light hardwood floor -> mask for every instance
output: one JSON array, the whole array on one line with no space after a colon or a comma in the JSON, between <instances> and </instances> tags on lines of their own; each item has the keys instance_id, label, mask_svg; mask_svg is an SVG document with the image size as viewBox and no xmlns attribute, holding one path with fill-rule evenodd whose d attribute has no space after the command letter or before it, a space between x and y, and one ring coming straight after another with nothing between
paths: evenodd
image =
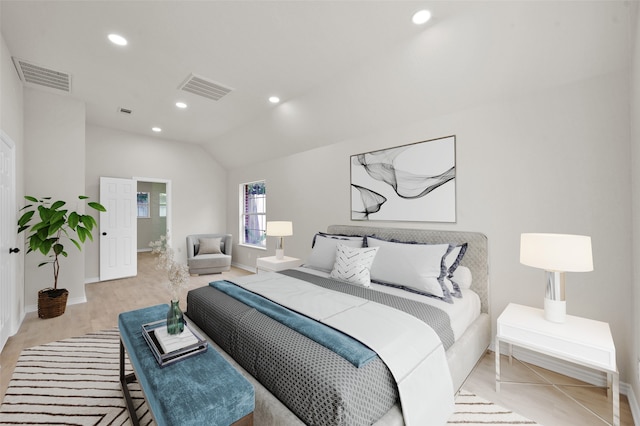
<instances>
[{"instance_id":1,"label":"light hardwood floor","mask_svg":"<svg viewBox=\"0 0 640 426\"><path fill-rule=\"evenodd\" d=\"M9 339L0 356L0 399L4 398L14 367L22 349L62 339L117 326L117 319L120 312L167 302L170 297L164 272L156 269L153 256L149 253L141 253L138 257L138 277L86 285L87 303L68 306L64 315L41 321L34 312L27 315L17 334ZM590 413L580 405L553 388L542 386L504 385L500 393L495 392L495 377L494 354L488 351L465 383L464 388L486 399L497 403L546 426L589 425L605 425L606 423ZM540 374L556 383L564 383L563 389L583 405L592 409L607 421L611 421L611 403L603 389L593 388L573 387L578 381L543 369L514 362L511 367L504 359L502 373L505 380L523 380L541 383ZM207 284L211 281L249 274L243 270L232 267L231 271L216 275L192 276L188 288L181 291L181 307L185 310L187 290ZM621 425L634 425L627 398L621 394Z\"/></svg>"}]
</instances>

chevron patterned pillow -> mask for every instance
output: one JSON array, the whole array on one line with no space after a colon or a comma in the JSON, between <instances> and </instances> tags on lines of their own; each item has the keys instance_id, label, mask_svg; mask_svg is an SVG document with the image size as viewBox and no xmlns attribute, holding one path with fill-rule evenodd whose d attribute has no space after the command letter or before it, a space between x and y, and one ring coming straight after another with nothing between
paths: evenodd
<instances>
[{"instance_id":1,"label":"chevron patterned pillow","mask_svg":"<svg viewBox=\"0 0 640 426\"><path fill-rule=\"evenodd\" d=\"M330 275L333 278L346 282L366 287L370 287L370 269L379 247L353 248L338 242L336 250L336 261Z\"/></svg>"}]
</instances>

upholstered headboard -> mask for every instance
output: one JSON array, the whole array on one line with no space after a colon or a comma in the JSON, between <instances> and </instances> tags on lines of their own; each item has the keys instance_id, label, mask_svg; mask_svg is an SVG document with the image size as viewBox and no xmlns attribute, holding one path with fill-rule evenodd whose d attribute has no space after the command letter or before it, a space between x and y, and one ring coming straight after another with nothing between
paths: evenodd
<instances>
[{"instance_id":1,"label":"upholstered headboard","mask_svg":"<svg viewBox=\"0 0 640 426\"><path fill-rule=\"evenodd\" d=\"M481 300L481 311L489 314L488 240L483 233L440 230L416 229L345 225L329 225L327 232L333 234L356 235L362 236L371 235L384 239L391 239L406 242L431 243L435 244L452 243L457 244L468 243L467 251L460 263L471 270L473 278L471 287L479 296Z\"/></svg>"}]
</instances>

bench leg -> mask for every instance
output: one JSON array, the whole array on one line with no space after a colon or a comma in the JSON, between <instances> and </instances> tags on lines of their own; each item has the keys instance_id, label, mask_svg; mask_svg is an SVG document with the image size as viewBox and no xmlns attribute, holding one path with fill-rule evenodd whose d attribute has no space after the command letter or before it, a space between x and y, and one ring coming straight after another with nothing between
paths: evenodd
<instances>
[{"instance_id":1,"label":"bench leg","mask_svg":"<svg viewBox=\"0 0 640 426\"><path fill-rule=\"evenodd\" d=\"M252 412L233 423L231 426L253 426L253 412Z\"/></svg>"},{"instance_id":2,"label":"bench leg","mask_svg":"<svg viewBox=\"0 0 640 426\"><path fill-rule=\"evenodd\" d=\"M122 390L124 395L127 408L131 422L135 426L139 426L139 421L128 387L128 383L133 383L136 379L135 374L131 373L125 376L125 364L124 359L125 351L124 346L122 340L120 340L120 382Z\"/></svg>"}]
</instances>

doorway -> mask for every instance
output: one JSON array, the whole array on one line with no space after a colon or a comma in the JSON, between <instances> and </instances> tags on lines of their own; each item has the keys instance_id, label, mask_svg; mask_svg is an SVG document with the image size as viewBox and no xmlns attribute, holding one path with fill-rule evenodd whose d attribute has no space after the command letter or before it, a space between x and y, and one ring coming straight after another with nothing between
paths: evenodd
<instances>
[{"instance_id":1,"label":"doorway","mask_svg":"<svg viewBox=\"0 0 640 426\"><path fill-rule=\"evenodd\" d=\"M149 243L159 240L160 237L167 234L167 212L168 208L166 182L153 182L138 180L137 183L137 252L146 252L151 251Z\"/></svg>"},{"instance_id":2,"label":"doorway","mask_svg":"<svg viewBox=\"0 0 640 426\"><path fill-rule=\"evenodd\" d=\"M152 213L151 208L157 209L158 226L155 227L155 232L159 234L156 239L164 233L169 233L171 229L171 181L166 179L139 177L129 179L100 177L100 201L108 210L100 213L100 281L113 280L137 275L137 253L141 247L147 248L151 238L155 238L156 234L146 232L139 243L138 229L138 220L149 220ZM138 201L148 201L136 203L136 195L146 192L146 197L138 197ZM150 220L144 227L153 228ZM141 188L147 188L148 191L138 190L139 183ZM150 217L138 219L142 214ZM151 196L155 191L158 196ZM155 198L155 206L151 204Z\"/></svg>"}]
</instances>

